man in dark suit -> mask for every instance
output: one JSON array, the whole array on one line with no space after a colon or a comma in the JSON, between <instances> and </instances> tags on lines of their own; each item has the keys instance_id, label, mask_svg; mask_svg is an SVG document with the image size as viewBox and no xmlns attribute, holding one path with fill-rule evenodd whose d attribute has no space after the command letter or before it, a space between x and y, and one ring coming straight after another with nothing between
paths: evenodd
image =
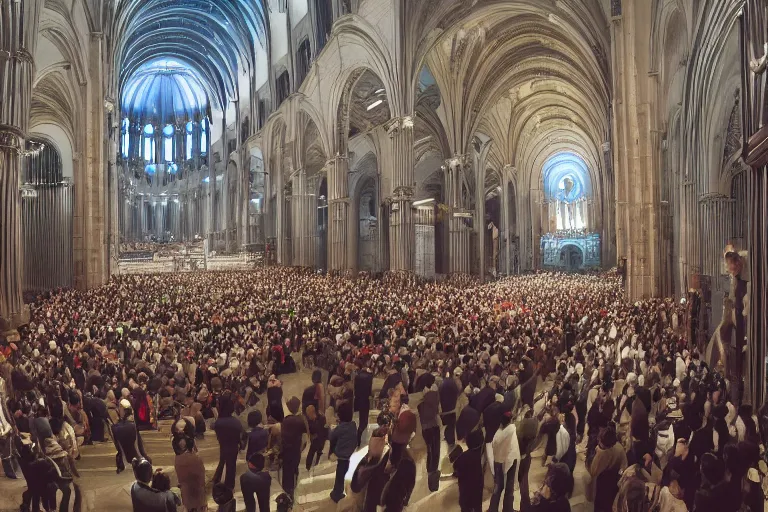
<instances>
[{"instance_id":1,"label":"man in dark suit","mask_svg":"<svg viewBox=\"0 0 768 512\"><path fill-rule=\"evenodd\" d=\"M225 484L230 490L234 490L236 473L236 463L238 454L241 447L241 440L244 429L239 419L233 416L234 410L234 403L229 393L225 393L219 399L219 416L213 425L213 429L216 433L220 449L220 457L219 462L213 477L214 484L219 483L226 465Z\"/></svg>"},{"instance_id":2,"label":"man in dark suit","mask_svg":"<svg viewBox=\"0 0 768 512\"><path fill-rule=\"evenodd\" d=\"M443 380L439 388L439 392L442 422L445 427L444 434L445 441L452 447L455 443L456 407L459 394L459 388L455 380L461 376L461 369L457 368L454 372L455 378L449 376Z\"/></svg>"},{"instance_id":3,"label":"man in dark suit","mask_svg":"<svg viewBox=\"0 0 768 512\"><path fill-rule=\"evenodd\" d=\"M359 423L357 439L357 446L360 447L363 432L367 429L370 407L370 399L372 395L373 377L370 366L367 366L357 374L354 380L354 410L359 413Z\"/></svg>"},{"instance_id":4,"label":"man in dark suit","mask_svg":"<svg viewBox=\"0 0 768 512\"><path fill-rule=\"evenodd\" d=\"M283 467L282 486L285 492L293 499L297 480L303 447L303 435L307 433L307 424L304 417L300 415L301 401L296 397L292 397L286 404L289 410L290 414L283 419L281 426L282 448Z\"/></svg>"},{"instance_id":5,"label":"man in dark suit","mask_svg":"<svg viewBox=\"0 0 768 512\"><path fill-rule=\"evenodd\" d=\"M248 470L240 478L241 489L246 508L246 512L255 512L257 509L256 505L258 501L258 508L259 512L270 512L270 500L271 478L269 472L264 471L265 459L263 455L259 453L254 453L248 460Z\"/></svg>"}]
</instances>

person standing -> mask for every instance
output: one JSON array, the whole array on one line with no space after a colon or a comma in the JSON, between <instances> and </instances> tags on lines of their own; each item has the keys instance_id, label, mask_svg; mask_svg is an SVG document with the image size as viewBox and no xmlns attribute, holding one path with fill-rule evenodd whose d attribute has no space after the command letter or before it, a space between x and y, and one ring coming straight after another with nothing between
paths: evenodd
<instances>
[{"instance_id":1,"label":"person standing","mask_svg":"<svg viewBox=\"0 0 768 512\"><path fill-rule=\"evenodd\" d=\"M518 479L521 497L521 504L520 508L521 512L527 511L531 504L530 500L529 481L528 476L532 460L531 453L535 448L536 440L538 436L538 421L533 416L533 412L528 406L524 406L521 412L522 419L516 427L516 431L521 457L520 467Z\"/></svg>"},{"instance_id":2,"label":"person standing","mask_svg":"<svg viewBox=\"0 0 768 512\"><path fill-rule=\"evenodd\" d=\"M363 432L366 430L368 424L373 383L373 374L369 363L355 376L354 383L354 410L359 414L359 422L357 440L357 446L360 447Z\"/></svg>"},{"instance_id":3,"label":"person standing","mask_svg":"<svg viewBox=\"0 0 768 512\"><path fill-rule=\"evenodd\" d=\"M246 460L250 460L253 455L257 453L264 453L268 447L269 441L269 434L268 430L262 427L262 413L258 410L254 410L248 413L247 419L250 430L247 443Z\"/></svg>"},{"instance_id":4,"label":"person standing","mask_svg":"<svg viewBox=\"0 0 768 512\"><path fill-rule=\"evenodd\" d=\"M439 388L439 392L442 422L445 427L444 432L444 438L447 444L452 447L455 443L455 437L456 433L455 429L457 416L456 411L459 394L459 387L456 381L462 374L461 368L456 368L453 373L454 377L449 376L443 380Z\"/></svg>"},{"instance_id":5,"label":"person standing","mask_svg":"<svg viewBox=\"0 0 768 512\"><path fill-rule=\"evenodd\" d=\"M116 459L116 466L118 475L125 469L125 462L131 463L136 458L140 456L145 459L150 460L146 454L140 433L132 417L133 413L131 404L127 399L122 399L119 405L119 409L121 416L120 420L112 426L112 437L117 450Z\"/></svg>"},{"instance_id":6,"label":"person standing","mask_svg":"<svg viewBox=\"0 0 768 512\"><path fill-rule=\"evenodd\" d=\"M330 496L333 501L337 503L345 497L344 486L345 476L350 464L350 458L357 446L357 427L353 420L353 408L351 402L345 401L341 401L336 404L336 407L340 422L330 433L330 454L337 456L337 465L334 486Z\"/></svg>"},{"instance_id":7,"label":"person standing","mask_svg":"<svg viewBox=\"0 0 768 512\"><path fill-rule=\"evenodd\" d=\"M174 451L178 453L175 458L174 466L181 492L182 503L187 512L205 512L207 508L205 469L202 458L197 454L194 439L180 433L173 439Z\"/></svg>"},{"instance_id":8,"label":"person standing","mask_svg":"<svg viewBox=\"0 0 768 512\"><path fill-rule=\"evenodd\" d=\"M132 462L133 470L136 480L131 488L131 499L134 512L176 512L177 508L174 495L171 491L160 491L151 487L151 483L153 475L152 465L148 460L135 458Z\"/></svg>"},{"instance_id":9,"label":"person standing","mask_svg":"<svg viewBox=\"0 0 768 512\"><path fill-rule=\"evenodd\" d=\"M303 436L308 433L308 429L306 419L300 415L301 401L296 397L292 397L287 404L290 414L283 419L281 429L281 437L283 466L282 485L285 492L293 499L296 486L303 447Z\"/></svg>"},{"instance_id":10,"label":"person standing","mask_svg":"<svg viewBox=\"0 0 768 512\"><path fill-rule=\"evenodd\" d=\"M306 410L305 414L307 419L310 439L310 448L307 454L306 461L306 468L308 472L314 465L318 464L328 437L328 427L326 423L326 419L324 415L315 411L315 407L310 405Z\"/></svg>"},{"instance_id":11,"label":"person standing","mask_svg":"<svg viewBox=\"0 0 768 512\"><path fill-rule=\"evenodd\" d=\"M440 402L437 385L433 384L430 388L426 389L422 401L418 406L419 416L421 420L422 435L426 444L427 452L427 468L429 489L433 492L437 491L439 487L439 479L440 475L438 468L440 457L440 427L438 418Z\"/></svg>"},{"instance_id":12,"label":"person standing","mask_svg":"<svg viewBox=\"0 0 768 512\"><path fill-rule=\"evenodd\" d=\"M270 512L270 499L271 477L268 471L264 471L265 463L265 459L263 455L259 453L254 453L248 460L248 469L240 478L241 489L246 508L246 512L256 512L258 502L258 512Z\"/></svg>"},{"instance_id":13,"label":"person standing","mask_svg":"<svg viewBox=\"0 0 768 512\"><path fill-rule=\"evenodd\" d=\"M236 474L236 462L240 447L242 435L244 430L241 423L237 418L233 417L234 409L234 405L230 393L226 392L219 397L219 416L213 426L219 444L220 452L219 462L213 477L213 484L221 482L222 474L226 465L225 485L230 489L234 489Z\"/></svg>"},{"instance_id":14,"label":"person standing","mask_svg":"<svg viewBox=\"0 0 768 512\"><path fill-rule=\"evenodd\" d=\"M459 503L461 512L482 512L482 498L484 482L484 477L482 469L482 451L484 438L481 429L476 429L467 435L467 450L462 450L459 445L450 453L454 468L454 475L458 478L459 494Z\"/></svg>"},{"instance_id":15,"label":"person standing","mask_svg":"<svg viewBox=\"0 0 768 512\"><path fill-rule=\"evenodd\" d=\"M515 474L521 458L517 435L516 426L511 420L511 411L506 411L501 415L500 427L494 435L491 445L493 453L495 486L488 512L498 512L502 492L504 491L503 512L514 512L514 490Z\"/></svg>"}]
</instances>

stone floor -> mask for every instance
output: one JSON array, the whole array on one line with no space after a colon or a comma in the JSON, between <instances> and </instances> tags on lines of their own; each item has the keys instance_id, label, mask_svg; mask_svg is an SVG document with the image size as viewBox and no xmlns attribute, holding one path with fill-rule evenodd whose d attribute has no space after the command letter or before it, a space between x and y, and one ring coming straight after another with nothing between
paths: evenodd
<instances>
[{"instance_id":1,"label":"stone floor","mask_svg":"<svg viewBox=\"0 0 768 512\"><path fill-rule=\"evenodd\" d=\"M82 459L77 464L81 477L77 480L83 494L83 512L113 511L118 512L131 511L130 488L133 482L133 475L130 469L117 476L115 469L115 450L111 442L82 448ZM323 456L320 464L308 472L301 466L297 490L295 511L342 511L350 508L351 499L344 499L337 505L330 500L329 494L333 484L335 464ZM413 440L410 447L419 467L417 481L408 510L429 510L432 506L444 512L459 511L457 480L449 476L442 477L439 491L430 493L426 479L426 449L419 433ZM146 450L156 468L161 466L175 485L174 457L169 438L169 425L163 424L159 431L142 433ZM0 477L0 512L18 509L25 486L24 480L12 480ZM571 501L573 512L590 512L592 506L584 499L584 478L586 473L583 462L583 449L579 449L579 460L574 476L576 485ZM210 432L198 444L199 452L205 463L209 485L218 461L218 446L214 433ZM310 382L310 373L306 371L282 377L286 400L292 396L301 396L301 392ZM530 487L532 491L539 488L547 469L540 464L543 447L534 452L534 462L530 471ZM489 504L492 487L490 471L486 470L485 507ZM277 475L273 473L272 490L273 499L282 491ZM365 453L363 448L355 454L347 479L349 481L356 462L360 460ZM237 475L242 474L246 469L243 451L237 463ZM245 509L238 483L236 490L239 511ZM448 451L447 445L443 443L440 456L445 457ZM216 510L216 505L210 500L210 510ZM516 491L516 505L519 504L519 492Z\"/></svg>"}]
</instances>

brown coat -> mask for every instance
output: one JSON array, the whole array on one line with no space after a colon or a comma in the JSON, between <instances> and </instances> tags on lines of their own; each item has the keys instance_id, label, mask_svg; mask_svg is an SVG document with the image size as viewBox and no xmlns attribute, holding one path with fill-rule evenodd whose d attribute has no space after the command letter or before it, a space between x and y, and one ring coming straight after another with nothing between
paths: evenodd
<instances>
[{"instance_id":1,"label":"brown coat","mask_svg":"<svg viewBox=\"0 0 768 512\"><path fill-rule=\"evenodd\" d=\"M187 510L195 509L199 509L207 506L207 500L205 486L206 482L205 477L205 468L201 458L197 453L187 452L176 456L175 461L175 468L182 497L182 503Z\"/></svg>"},{"instance_id":2,"label":"brown coat","mask_svg":"<svg viewBox=\"0 0 768 512\"><path fill-rule=\"evenodd\" d=\"M596 495L596 487L598 476L605 471L614 471L617 473L624 471L627 466L627 458L623 446L619 443L615 443L611 448L605 449L598 447L596 454L589 468L590 480L586 490L586 497L590 502L594 502Z\"/></svg>"}]
</instances>

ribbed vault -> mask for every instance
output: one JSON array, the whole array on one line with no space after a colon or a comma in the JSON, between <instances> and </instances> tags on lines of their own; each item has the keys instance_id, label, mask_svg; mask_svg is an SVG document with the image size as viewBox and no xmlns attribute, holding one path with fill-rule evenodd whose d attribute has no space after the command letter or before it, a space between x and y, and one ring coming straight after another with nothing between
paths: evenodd
<instances>
[{"instance_id":1,"label":"ribbed vault","mask_svg":"<svg viewBox=\"0 0 768 512\"><path fill-rule=\"evenodd\" d=\"M117 0L114 30L116 43L115 68L120 70L119 85L124 84L143 64L161 58L175 59L189 64L205 87L212 104L221 108L227 105L227 99L237 99L238 71L244 71L250 74L254 67L255 54L254 47L262 42L268 33L264 2L260 0Z\"/></svg>"}]
</instances>

